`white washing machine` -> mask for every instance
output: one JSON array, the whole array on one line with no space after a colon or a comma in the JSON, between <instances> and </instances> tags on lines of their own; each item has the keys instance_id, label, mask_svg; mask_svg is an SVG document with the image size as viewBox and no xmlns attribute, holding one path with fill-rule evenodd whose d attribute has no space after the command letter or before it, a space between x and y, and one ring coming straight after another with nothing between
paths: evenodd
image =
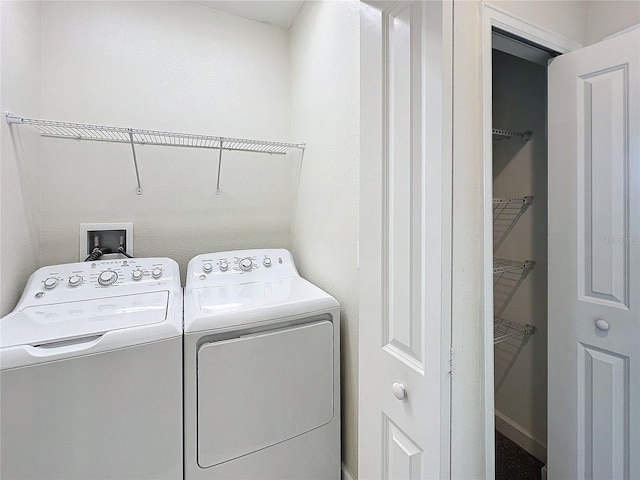
<instances>
[{"instance_id":1,"label":"white washing machine","mask_svg":"<svg viewBox=\"0 0 640 480\"><path fill-rule=\"evenodd\" d=\"M15 310L0 320L0 478L5 479L127 479L183 479L182 423L182 294L178 266L173 260L162 258L136 258L67 264L43 267L32 275Z\"/></svg>"},{"instance_id":2,"label":"white washing machine","mask_svg":"<svg viewBox=\"0 0 640 480\"><path fill-rule=\"evenodd\" d=\"M185 294L184 376L185 386L185 479L336 480L340 478L339 303L334 298L299 276L290 252L282 249L223 252L199 255L189 262Z\"/></svg>"}]
</instances>

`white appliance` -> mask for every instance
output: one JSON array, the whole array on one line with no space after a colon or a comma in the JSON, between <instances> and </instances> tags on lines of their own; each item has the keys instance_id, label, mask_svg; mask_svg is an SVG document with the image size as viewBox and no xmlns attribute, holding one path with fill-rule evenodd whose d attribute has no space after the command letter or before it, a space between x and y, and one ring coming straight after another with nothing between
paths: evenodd
<instances>
[{"instance_id":1,"label":"white appliance","mask_svg":"<svg viewBox=\"0 0 640 480\"><path fill-rule=\"evenodd\" d=\"M340 478L339 305L334 298L299 276L290 253L282 248L225 252L199 255L189 262L185 294L184 374L185 390L185 479L263 480L306 479L329 480Z\"/></svg>"},{"instance_id":2,"label":"white appliance","mask_svg":"<svg viewBox=\"0 0 640 480\"><path fill-rule=\"evenodd\" d=\"M183 471L182 436L182 294L178 266L173 260L162 258L137 258L67 264L43 267L32 275L15 310L0 320L0 477L4 479L181 479Z\"/></svg>"}]
</instances>

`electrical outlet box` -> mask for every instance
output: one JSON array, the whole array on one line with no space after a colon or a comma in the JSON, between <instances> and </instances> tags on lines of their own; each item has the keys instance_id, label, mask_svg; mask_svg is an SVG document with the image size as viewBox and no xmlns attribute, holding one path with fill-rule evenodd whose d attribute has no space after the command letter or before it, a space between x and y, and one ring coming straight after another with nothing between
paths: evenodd
<instances>
[{"instance_id":1,"label":"electrical outlet box","mask_svg":"<svg viewBox=\"0 0 640 480\"><path fill-rule=\"evenodd\" d=\"M84 261L91 254L98 241L98 245L101 249L110 248L113 253L103 255L100 259L115 258L123 257L117 251L121 241L122 240L125 251L130 255L134 255L133 244L133 222L117 222L115 223L81 223L79 235L79 260Z\"/></svg>"}]
</instances>

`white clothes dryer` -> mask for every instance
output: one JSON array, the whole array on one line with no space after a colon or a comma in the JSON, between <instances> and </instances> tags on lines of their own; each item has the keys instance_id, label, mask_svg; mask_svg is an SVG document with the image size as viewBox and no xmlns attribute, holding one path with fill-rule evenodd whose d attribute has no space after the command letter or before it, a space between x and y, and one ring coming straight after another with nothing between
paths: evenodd
<instances>
[{"instance_id":1,"label":"white clothes dryer","mask_svg":"<svg viewBox=\"0 0 640 480\"><path fill-rule=\"evenodd\" d=\"M155 479L181 479L183 474L182 433L182 294L178 266L173 260L162 258L135 258L67 264L43 267L32 275L15 310L0 320L0 477L4 479Z\"/></svg>"},{"instance_id":2,"label":"white clothes dryer","mask_svg":"<svg viewBox=\"0 0 640 480\"><path fill-rule=\"evenodd\" d=\"M340 478L340 451L339 304L333 297L299 276L290 252L282 249L223 252L199 255L189 262L185 294L184 376L185 386L185 479L336 480Z\"/></svg>"}]
</instances>

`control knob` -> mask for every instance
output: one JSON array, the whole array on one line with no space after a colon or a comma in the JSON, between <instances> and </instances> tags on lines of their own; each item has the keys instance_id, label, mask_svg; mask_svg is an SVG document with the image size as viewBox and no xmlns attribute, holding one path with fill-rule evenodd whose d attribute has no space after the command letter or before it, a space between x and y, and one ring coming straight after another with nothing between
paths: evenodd
<instances>
[{"instance_id":1,"label":"control knob","mask_svg":"<svg viewBox=\"0 0 640 480\"><path fill-rule=\"evenodd\" d=\"M117 273L115 271L107 270L102 272L101 272L98 277L98 283L103 286L107 286L111 285L115 283L118 277Z\"/></svg>"},{"instance_id":2,"label":"control knob","mask_svg":"<svg viewBox=\"0 0 640 480\"><path fill-rule=\"evenodd\" d=\"M79 286L83 281L82 277L78 275L71 275L73 276L69 277L68 282L69 286L74 287Z\"/></svg>"},{"instance_id":3,"label":"control knob","mask_svg":"<svg viewBox=\"0 0 640 480\"><path fill-rule=\"evenodd\" d=\"M142 279L144 274L142 270L140 269L136 269L132 271L132 278L134 281L138 281Z\"/></svg>"},{"instance_id":4,"label":"control knob","mask_svg":"<svg viewBox=\"0 0 640 480\"><path fill-rule=\"evenodd\" d=\"M251 259L252 258L246 257L240 261L239 265L240 269L246 272L247 272L251 271L253 267L253 263Z\"/></svg>"},{"instance_id":5,"label":"control knob","mask_svg":"<svg viewBox=\"0 0 640 480\"><path fill-rule=\"evenodd\" d=\"M212 271L212 264L210 263L205 263L203 266L203 271L206 273L211 273Z\"/></svg>"},{"instance_id":6,"label":"control knob","mask_svg":"<svg viewBox=\"0 0 640 480\"><path fill-rule=\"evenodd\" d=\"M265 257L263 260L263 265L268 268L269 267L272 265L272 262L270 258L269 257Z\"/></svg>"},{"instance_id":7,"label":"control knob","mask_svg":"<svg viewBox=\"0 0 640 480\"><path fill-rule=\"evenodd\" d=\"M151 274L154 279L158 279L162 277L163 272L163 270L157 267L152 270Z\"/></svg>"},{"instance_id":8,"label":"control knob","mask_svg":"<svg viewBox=\"0 0 640 480\"><path fill-rule=\"evenodd\" d=\"M221 260L219 264L219 267L222 272L224 272L228 270L229 266L228 262L225 260Z\"/></svg>"},{"instance_id":9,"label":"control knob","mask_svg":"<svg viewBox=\"0 0 640 480\"><path fill-rule=\"evenodd\" d=\"M55 288L58 284L59 282L57 278L53 277L48 277L44 282L44 287L47 289L51 289Z\"/></svg>"}]
</instances>

